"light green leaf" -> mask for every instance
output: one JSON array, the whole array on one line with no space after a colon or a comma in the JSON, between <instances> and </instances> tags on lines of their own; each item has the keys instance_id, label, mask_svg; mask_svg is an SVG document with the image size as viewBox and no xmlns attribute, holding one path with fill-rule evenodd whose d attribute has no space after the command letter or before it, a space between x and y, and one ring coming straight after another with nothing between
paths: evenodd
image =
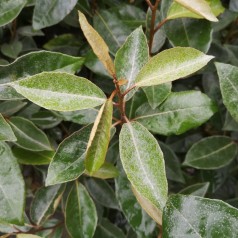
<instances>
[{"instance_id":1,"label":"light green leaf","mask_svg":"<svg viewBox=\"0 0 238 238\"><path fill-rule=\"evenodd\" d=\"M67 1L61 0L54 1L48 0L36 0L36 3L34 8L33 19L33 27L36 31L37 30L56 24L65 18L73 9L77 2L77 0L70 0L66 2Z\"/></svg>"},{"instance_id":2,"label":"light green leaf","mask_svg":"<svg viewBox=\"0 0 238 238\"><path fill-rule=\"evenodd\" d=\"M39 225L45 222L55 211L60 201L64 191L65 187L64 185L55 185L53 186L40 188L36 193L31 205L30 214L32 221L37 225Z\"/></svg>"},{"instance_id":3,"label":"light green leaf","mask_svg":"<svg viewBox=\"0 0 238 238\"><path fill-rule=\"evenodd\" d=\"M106 155L110 139L110 131L112 123L112 119L113 105L112 100L108 99L103 105L99 111L98 115L96 119L90 135L89 142L88 142L86 155L85 162L85 167L87 171L91 174L97 171L103 164L105 160Z\"/></svg>"},{"instance_id":4,"label":"light green leaf","mask_svg":"<svg viewBox=\"0 0 238 238\"><path fill-rule=\"evenodd\" d=\"M27 1L28 0L17 0L19 1L11 0L1 0L0 5L0 26L3 26L9 23L17 17L25 5L26 5Z\"/></svg>"},{"instance_id":5,"label":"light green leaf","mask_svg":"<svg viewBox=\"0 0 238 238\"><path fill-rule=\"evenodd\" d=\"M169 95L171 92L172 84L170 83L166 83L164 84L153 86L147 87L143 87L143 89L147 97L148 101L148 102L152 108L153 109L154 109L160 105Z\"/></svg>"},{"instance_id":6,"label":"light green leaf","mask_svg":"<svg viewBox=\"0 0 238 238\"><path fill-rule=\"evenodd\" d=\"M28 234L18 234L16 238L42 238L40 236Z\"/></svg>"},{"instance_id":7,"label":"light green leaf","mask_svg":"<svg viewBox=\"0 0 238 238\"><path fill-rule=\"evenodd\" d=\"M161 150L156 140L150 132L140 124L137 122L132 122L124 124L120 133L120 155L123 166L129 180L138 192L147 199L157 208L160 210L162 210L166 202L167 198L168 187L166 178L164 162L163 155Z\"/></svg>"},{"instance_id":8,"label":"light green leaf","mask_svg":"<svg viewBox=\"0 0 238 238\"><path fill-rule=\"evenodd\" d=\"M25 202L25 187L24 182L19 165L18 164L15 157L12 154L11 150L7 144L0 142L0 165L1 163L0 170L0 221L2 222L20 225L23 223L23 218Z\"/></svg>"},{"instance_id":9,"label":"light green leaf","mask_svg":"<svg viewBox=\"0 0 238 238\"><path fill-rule=\"evenodd\" d=\"M10 117L12 118L8 121L17 139L16 143L15 141L14 143L20 147L32 151L37 151L52 150L50 143L47 137L43 131L39 129L30 121L21 117Z\"/></svg>"},{"instance_id":10,"label":"light green leaf","mask_svg":"<svg viewBox=\"0 0 238 238\"><path fill-rule=\"evenodd\" d=\"M69 74L65 73L53 72L44 72L12 83L11 82L11 86L15 88L17 92L21 94L31 101L38 105L48 109L56 110L61 111L69 111L78 110L95 107L105 102L105 94L95 85L88 80L84 78Z\"/></svg>"},{"instance_id":11,"label":"light green leaf","mask_svg":"<svg viewBox=\"0 0 238 238\"><path fill-rule=\"evenodd\" d=\"M216 66L219 78L221 91L223 100L223 102L233 118L238 122L238 95L237 97L238 89L238 67L233 66L228 64L219 63L215 63Z\"/></svg>"},{"instance_id":12,"label":"light green leaf","mask_svg":"<svg viewBox=\"0 0 238 238\"><path fill-rule=\"evenodd\" d=\"M48 172L46 180L46 186L53 185L53 184L62 183L74 180L81 175L85 171L84 162L85 154L92 126L87 126L67 137L59 146L52 160L48 169Z\"/></svg>"},{"instance_id":13,"label":"light green leaf","mask_svg":"<svg viewBox=\"0 0 238 238\"><path fill-rule=\"evenodd\" d=\"M217 109L213 102L204 94L198 91L186 91L182 92L171 93L168 97L164 103L154 110L153 111L148 104L144 104L136 110L136 116L135 120L140 122L149 130L155 133L162 134L162 135L181 134L190 129L199 126L208 120L214 113Z\"/></svg>"},{"instance_id":14,"label":"light green leaf","mask_svg":"<svg viewBox=\"0 0 238 238\"><path fill-rule=\"evenodd\" d=\"M1 114L0 115L0 141L15 141L17 140L11 128L5 120Z\"/></svg>"},{"instance_id":15,"label":"light green leaf","mask_svg":"<svg viewBox=\"0 0 238 238\"><path fill-rule=\"evenodd\" d=\"M147 62L149 58L149 53L147 41L146 37L143 32L141 27L139 28L138 28L130 34L126 41L123 45L117 52L115 59L115 64L117 79L125 79L128 81L127 84L120 87L123 93L125 91L133 85L135 84L135 79L137 75L141 69ZM132 97L136 90L132 90L126 97L127 100Z\"/></svg>"},{"instance_id":16,"label":"light green leaf","mask_svg":"<svg viewBox=\"0 0 238 238\"><path fill-rule=\"evenodd\" d=\"M117 199L116 200L115 194L112 188L106 181L101 179L97 179L93 178L94 179L90 179L86 180L86 186L89 192L94 199L96 201L102 205L109 208L120 210Z\"/></svg>"},{"instance_id":17,"label":"light green leaf","mask_svg":"<svg viewBox=\"0 0 238 238\"><path fill-rule=\"evenodd\" d=\"M182 237L197 238L201 238L236 237L238 228L238 210L224 202L219 200L202 198L193 196L173 195L169 199L164 210L163 217L163 238L177 238L178 234Z\"/></svg>"},{"instance_id":18,"label":"light green leaf","mask_svg":"<svg viewBox=\"0 0 238 238\"><path fill-rule=\"evenodd\" d=\"M110 75L114 76L115 74L115 68L112 60L109 54L109 49L105 42L99 34L94 29L88 22L84 14L79 11L79 22L82 30L87 40L91 46L94 52L102 63L109 73Z\"/></svg>"},{"instance_id":19,"label":"light green leaf","mask_svg":"<svg viewBox=\"0 0 238 238\"><path fill-rule=\"evenodd\" d=\"M76 181L67 199L66 208L66 226L69 233L72 238L92 238L96 229L97 221L97 215L96 208L93 201L89 195L87 191L84 186Z\"/></svg>"},{"instance_id":20,"label":"light green leaf","mask_svg":"<svg viewBox=\"0 0 238 238\"><path fill-rule=\"evenodd\" d=\"M203 67L214 57L206 55L199 51L195 49L188 47L174 47L174 48L166 50L162 52L151 58L147 64L143 67L137 76L135 81L137 86L141 87L142 86L149 86L161 84L175 80L189 75L197 71Z\"/></svg>"},{"instance_id":21,"label":"light green leaf","mask_svg":"<svg viewBox=\"0 0 238 238\"><path fill-rule=\"evenodd\" d=\"M131 186L122 167L121 163L118 163L117 166L119 168L120 172L119 176L116 178L115 182L116 196L120 206L127 220L131 226L138 236L138 237L145 238L151 238L153 237L153 233L156 227L156 223L151 219L141 207L138 203L131 189Z\"/></svg>"},{"instance_id":22,"label":"light green leaf","mask_svg":"<svg viewBox=\"0 0 238 238\"><path fill-rule=\"evenodd\" d=\"M167 22L164 27L164 29L168 38L170 42L173 46L192 47L197 49L205 53L209 50L212 40L212 33L213 31L210 22L203 20L192 19L186 18L182 18L180 19L176 19L172 21ZM193 30L196 29L196 31Z\"/></svg>"},{"instance_id":23,"label":"light green leaf","mask_svg":"<svg viewBox=\"0 0 238 238\"><path fill-rule=\"evenodd\" d=\"M186 17L197 18L199 19L204 18L204 17L195 13L184 7L178 3L177 2L173 2L170 6L170 7L167 14L167 19L173 19ZM206 0L206 1L210 7L212 12L215 16L217 16L223 12L224 12L225 8L222 5L221 1L219 0Z\"/></svg>"},{"instance_id":24,"label":"light green leaf","mask_svg":"<svg viewBox=\"0 0 238 238\"><path fill-rule=\"evenodd\" d=\"M14 155L17 159L18 163L28 165L40 165L49 164L51 161L53 157L54 153L53 151L31 151L16 147L14 147L13 146L12 151Z\"/></svg>"},{"instance_id":25,"label":"light green leaf","mask_svg":"<svg viewBox=\"0 0 238 238\"><path fill-rule=\"evenodd\" d=\"M193 0L192 5L190 0L175 0L175 1L183 6L189 10L201 16L210 21L217 22L218 20L213 13L208 3L204 0Z\"/></svg>"},{"instance_id":26,"label":"light green leaf","mask_svg":"<svg viewBox=\"0 0 238 238\"><path fill-rule=\"evenodd\" d=\"M1 84L10 82L25 78L33 75L38 74L44 71L57 71L70 73L74 73L82 67L84 60L82 57L74 57L67 55L59 53L46 51L39 51L35 52L31 52L16 59L13 63L6 65L0 67L0 82Z\"/></svg>"},{"instance_id":27,"label":"light green leaf","mask_svg":"<svg viewBox=\"0 0 238 238\"><path fill-rule=\"evenodd\" d=\"M186 195L190 195L204 197L206 194L208 190L210 183L208 182L204 182L206 183L199 183L191 185L179 191L180 194Z\"/></svg>"},{"instance_id":28,"label":"light green leaf","mask_svg":"<svg viewBox=\"0 0 238 238\"><path fill-rule=\"evenodd\" d=\"M101 10L100 12L96 12L96 13L93 18L93 25L97 32L100 34L107 44L109 48L111 53L115 55L117 51L125 41L127 36L131 33L131 29L125 24L124 25L123 19L120 19L117 15L117 13L113 12L110 10Z\"/></svg>"},{"instance_id":29,"label":"light green leaf","mask_svg":"<svg viewBox=\"0 0 238 238\"><path fill-rule=\"evenodd\" d=\"M189 166L200 169L217 169L225 166L231 162L235 157L237 153L237 146L232 140L230 137L222 136L212 136L203 139L193 145L189 150L186 155L185 160L183 164Z\"/></svg>"}]
</instances>

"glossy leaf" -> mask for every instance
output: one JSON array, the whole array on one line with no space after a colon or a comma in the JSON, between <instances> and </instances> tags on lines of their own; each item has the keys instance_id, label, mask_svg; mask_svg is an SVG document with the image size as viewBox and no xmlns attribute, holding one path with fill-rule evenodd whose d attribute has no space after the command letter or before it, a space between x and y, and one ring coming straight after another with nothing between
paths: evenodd
<instances>
[{"instance_id":1,"label":"glossy leaf","mask_svg":"<svg viewBox=\"0 0 238 238\"><path fill-rule=\"evenodd\" d=\"M15 0L1 0L0 7L0 26L3 26L9 23L16 18L26 4L27 2L27 0L20 0L16 2Z\"/></svg>"},{"instance_id":2,"label":"glossy leaf","mask_svg":"<svg viewBox=\"0 0 238 238\"><path fill-rule=\"evenodd\" d=\"M120 206L127 220L131 226L138 236L138 237L145 238L151 238L154 236L152 236L156 226L156 223L152 221L152 220L141 207L137 201L131 189L131 186L126 176L125 172L124 172L121 164L117 164L118 169L119 168L120 172L119 176L115 179L116 196Z\"/></svg>"},{"instance_id":3,"label":"glossy leaf","mask_svg":"<svg viewBox=\"0 0 238 238\"><path fill-rule=\"evenodd\" d=\"M109 48L111 53L115 55L117 51L122 45L126 39L127 36L131 33L131 29L122 21L124 20L119 18L117 13L113 12L112 12L110 8L109 10L105 10L97 11L93 18L93 23L94 27L98 33L102 36Z\"/></svg>"},{"instance_id":4,"label":"glossy leaf","mask_svg":"<svg viewBox=\"0 0 238 238\"><path fill-rule=\"evenodd\" d=\"M20 168L8 145L3 142L0 142L0 165L1 163L0 170L0 221L2 222L20 225L23 223L23 215L25 203L25 187L23 178L21 172Z\"/></svg>"},{"instance_id":5,"label":"glossy leaf","mask_svg":"<svg viewBox=\"0 0 238 238\"><path fill-rule=\"evenodd\" d=\"M237 95L238 89L238 80L237 82L238 74L238 67L233 66L228 64L219 63L215 63L216 66L219 78L221 91L223 100L223 102L233 118L238 122L238 99Z\"/></svg>"},{"instance_id":6,"label":"glossy leaf","mask_svg":"<svg viewBox=\"0 0 238 238\"><path fill-rule=\"evenodd\" d=\"M72 238L92 238L94 234L96 228L97 222L97 214L95 206L93 200L92 200L84 186L77 182L76 181L67 199L66 208L66 226L69 233ZM87 219L84 218L89 218Z\"/></svg>"},{"instance_id":7,"label":"glossy leaf","mask_svg":"<svg viewBox=\"0 0 238 238\"><path fill-rule=\"evenodd\" d=\"M85 174L96 178L105 179L114 178L118 176L119 174L118 170L117 169L114 165L110 163L104 162L104 163L100 168L100 169L90 175L86 170L85 173Z\"/></svg>"},{"instance_id":8,"label":"glossy leaf","mask_svg":"<svg viewBox=\"0 0 238 238\"><path fill-rule=\"evenodd\" d=\"M0 83L6 83L10 82L40 73L44 71L59 71L71 73L74 73L82 67L84 60L82 57L74 57L67 55L59 53L46 51L39 51L35 52L31 52L16 59L13 63L6 65L0 67ZM31 63L34 62L34 64Z\"/></svg>"},{"instance_id":9,"label":"glossy leaf","mask_svg":"<svg viewBox=\"0 0 238 238\"><path fill-rule=\"evenodd\" d=\"M163 238L177 238L179 233L183 237L205 238L208 237L212 238L223 237L236 237L237 233L238 225L238 210L220 200L214 200L192 196L175 195L170 197L165 208L163 216Z\"/></svg>"},{"instance_id":10,"label":"glossy leaf","mask_svg":"<svg viewBox=\"0 0 238 238\"><path fill-rule=\"evenodd\" d=\"M190 129L199 126L208 120L214 113L217 109L213 102L204 94L198 91L186 91L182 92L171 93L168 97L164 103L154 110L152 110L148 104L143 104L136 112L136 116L135 120L143 124L146 128L155 133L166 135L177 134L175 135L181 134Z\"/></svg>"},{"instance_id":11,"label":"glossy leaf","mask_svg":"<svg viewBox=\"0 0 238 238\"><path fill-rule=\"evenodd\" d=\"M112 117L113 105L112 100L108 99L105 103L101 108L96 119L90 135L89 142L88 142L86 155L85 162L85 167L87 171L91 174L95 172L101 167L105 160L106 155L110 139L110 131L112 123Z\"/></svg>"},{"instance_id":12,"label":"glossy leaf","mask_svg":"<svg viewBox=\"0 0 238 238\"><path fill-rule=\"evenodd\" d=\"M170 83L164 83L166 84L156 85L157 86L144 87L143 90L147 96L148 102L152 108L153 109L154 109L160 105L168 96L171 92L172 84Z\"/></svg>"},{"instance_id":13,"label":"glossy leaf","mask_svg":"<svg viewBox=\"0 0 238 238\"><path fill-rule=\"evenodd\" d=\"M223 136L211 136L213 137L208 137L203 139L196 143L191 147L186 155L185 159L184 164L185 165L200 169L217 169L225 166L231 162L235 157L237 153L237 145L233 142L231 138Z\"/></svg>"},{"instance_id":14,"label":"glossy leaf","mask_svg":"<svg viewBox=\"0 0 238 238\"><path fill-rule=\"evenodd\" d=\"M11 148L14 155L17 159L18 163L28 165L40 165L49 164L51 161L53 157L54 153L53 151L31 151L23 149L18 147Z\"/></svg>"},{"instance_id":15,"label":"glossy leaf","mask_svg":"<svg viewBox=\"0 0 238 238\"><path fill-rule=\"evenodd\" d=\"M170 21L165 24L164 29L169 40L172 45L175 46L192 47L197 49L205 53L209 50L212 40L212 35L213 29L212 31L211 23L205 20L201 20L185 18L180 18L182 19L177 19ZM196 29L196 31L193 30Z\"/></svg>"},{"instance_id":16,"label":"glossy leaf","mask_svg":"<svg viewBox=\"0 0 238 238\"><path fill-rule=\"evenodd\" d=\"M206 194L208 190L210 183L208 182L204 182L206 183L199 183L191 185L179 191L180 194L186 195L190 195L204 197Z\"/></svg>"},{"instance_id":17,"label":"glossy leaf","mask_svg":"<svg viewBox=\"0 0 238 238\"><path fill-rule=\"evenodd\" d=\"M45 108L54 110L63 111L69 111L78 110L95 107L105 102L105 96L103 92L95 85L88 80L84 78L69 74L65 73L51 72L44 72L39 74L11 83L11 86L16 89L17 92L21 94L28 99L36 104Z\"/></svg>"},{"instance_id":18,"label":"glossy leaf","mask_svg":"<svg viewBox=\"0 0 238 238\"><path fill-rule=\"evenodd\" d=\"M7 122L5 120L1 114L0 115L0 141L15 141L17 140L11 128Z\"/></svg>"},{"instance_id":19,"label":"glossy leaf","mask_svg":"<svg viewBox=\"0 0 238 238\"><path fill-rule=\"evenodd\" d=\"M181 169L181 165L179 160L178 158L172 149L167 145L161 142L159 142L159 144L163 153L165 162L166 173L167 179L173 181L183 183L185 183L185 180Z\"/></svg>"},{"instance_id":20,"label":"glossy leaf","mask_svg":"<svg viewBox=\"0 0 238 238\"><path fill-rule=\"evenodd\" d=\"M199 51L195 49L187 47L176 47L171 49L165 50L150 59L148 63L143 67L137 76L135 81L137 86L149 86L161 84L175 80L189 75L197 71L206 65L213 57L206 55Z\"/></svg>"},{"instance_id":21,"label":"glossy leaf","mask_svg":"<svg viewBox=\"0 0 238 238\"><path fill-rule=\"evenodd\" d=\"M51 146L47 137L43 131L39 129L30 121L21 117L10 117L12 118L8 121L17 139L16 143L15 141L14 143L20 147L32 151L37 151L52 150Z\"/></svg>"},{"instance_id":22,"label":"glossy leaf","mask_svg":"<svg viewBox=\"0 0 238 238\"><path fill-rule=\"evenodd\" d=\"M204 0L193 0L193 4L188 0L175 0L175 1L191 11L201 16L210 21L217 22L218 20L213 13L208 3Z\"/></svg>"},{"instance_id":23,"label":"glossy leaf","mask_svg":"<svg viewBox=\"0 0 238 238\"><path fill-rule=\"evenodd\" d=\"M102 38L94 29L88 22L84 14L79 11L79 20L81 28L84 34L92 48L94 52L103 64L105 68L106 68L110 75L115 75L115 70L113 62L109 54L109 49L105 42ZM100 47L97 46L101 45L100 46Z\"/></svg>"},{"instance_id":24,"label":"glossy leaf","mask_svg":"<svg viewBox=\"0 0 238 238\"><path fill-rule=\"evenodd\" d=\"M36 193L31 205L30 214L32 221L37 225L39 225L45 222L49 216L51 216L55 211L59 203L65 188L65 186L63 185L54 185L56 186L44 187L40 188Z\"/></svg>"},{"instance_id":25,"label":"glossy leaf","mask_svg":"<svg viewBox=\"0 0 238 238\"><path fill-rule=\"evenodd\" d=\"M128 81L126 85L121 86L121 89L123 93L125 91L129 88L135 83L135 79L137 75L141 69L147 62L149 58L149 54L146 36L144 34L141 27L139 28L138 28L130 34L126 41L123 45L117 52L115 59L115 63L116 73L118 79L125 79ZM127 101L135 92L135 90L132 90L126 97Z\"/></svg>"},{"instance_id":26,"label":"glossy leaf","mask_svg":"<svg viewBox=\"0 0 238 238\"><path fill-rule=\"evenodd\" d=\"M50 0L36 0L36 2L33 15L33 27L36 31L37 30L53 25L59 22L65 18L73 9L77 2L77 0L70 0L66 2L63 0L52 1Z\"/></svg>"},{"instance_id":27,"label":"glossy leaf","mask_svg":"<svg viewBox=\"0 0 238 238\"><path fill-rule=\"evenodd\" d=\"M167 199L167 192L168 188L165 171L164 161L162 152L156 140L150 132L140 124L137 122L133 122L124 124L120 133L120 155L123 167L126 173L129 180L138 192L147 199L157 208L162 211Z\"/></svg>"},{"instance_id":28,"label":"glossy leaf","mask_svg":"<svg viewBox=\"0 0 238 238\"><path fill-rule=\"evenodd\" d=\"M48 169L48 172L46 180L46 186L53 185L53 184L62 183L74 180L81 175L85 171L84 162L85 154L92 126L87 126L67 137L59 146L52 160Z\"/></svg>"},{"instance_id":29,"label":"glossy leaf","mask_svg":"<svg viewBox=\"0 0 238 238\"><path fill-rule=\"evenodd\" d=\"M89 179L87 180L86 181L86 186L89 192L94 199L96 201L102 205L109 208L120 210L117 199L116 200L115 194L112 188L105 180L97 179Z\"/></svg>"},{"instance_id":30,"label":"glossy leaf","mask_svg":"<svg viewBox=\"0 0 238 238\"><path fill-rule=\"evenodd\" d=\"M184 7L178 3L177 2L173 2L170 7L167 14L167 19L172 19L188 17L197 18L203 18L203 16L197 14ZM222 13L225 9L222 5L221 1L219 0L206 0L206 1L209 5L213 14L216 16L217 16Z\"/></svg>"}]
</instances>

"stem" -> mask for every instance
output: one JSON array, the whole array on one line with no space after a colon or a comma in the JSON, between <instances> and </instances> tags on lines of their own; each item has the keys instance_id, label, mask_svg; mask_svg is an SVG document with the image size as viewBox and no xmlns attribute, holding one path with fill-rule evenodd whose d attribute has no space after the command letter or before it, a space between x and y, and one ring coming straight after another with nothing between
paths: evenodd
<instances>
[{"instance_id":1,"label":"stem","mask_svg":"<svg viewBox=\"0 0 238 238\"><path fill-rule=\"evenodd\" d=\"M127 94L137 86L135 85L133 85L125 91L122 95L125 96Z\"/></svg>"},{"instance_id":2,"label":"stem","mask_svg":"<svg viewBox=\"0 0 238 238\"><path fill-rule=\"evenodd\" d=\"M155 33L169 20L166 18L162 21L155 27L154 32Z\"/></svg>"},{"instance_id":3,"label":"stem","mask_svg":"<svg viewBox=\"0 0 238 238\"><path fill-rule=\"evenodd\" d=\"M151 0L145 0L152 11L153 7L153 6L151 2L149 1Z\"/></svg>"}]
</instances>

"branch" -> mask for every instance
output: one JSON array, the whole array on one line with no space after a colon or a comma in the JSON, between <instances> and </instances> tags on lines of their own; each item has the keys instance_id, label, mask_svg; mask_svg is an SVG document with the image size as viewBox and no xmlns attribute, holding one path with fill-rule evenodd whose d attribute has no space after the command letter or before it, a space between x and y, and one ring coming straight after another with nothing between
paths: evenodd
<instances>
[{"instance_id":1,"label":"branch","mask_svg":"<svg viewBox=\"0 0 238 238\"><path fill-rule=\"evenodd\" d=\"M152 10L154 6L152 4L150 1L151 0L145 0L147 3L150 9Z\"/></svg>"},{"instance_id":2,"label":"branch","mask_svg":"<svg viewBox=\"0 0 238 238\"><path fill-rule=\"evenodd\" d=\"M155 33L166 23L169 19L166 18L162 21L155 27L154 32Z\"/></svg>"}]
</instances>

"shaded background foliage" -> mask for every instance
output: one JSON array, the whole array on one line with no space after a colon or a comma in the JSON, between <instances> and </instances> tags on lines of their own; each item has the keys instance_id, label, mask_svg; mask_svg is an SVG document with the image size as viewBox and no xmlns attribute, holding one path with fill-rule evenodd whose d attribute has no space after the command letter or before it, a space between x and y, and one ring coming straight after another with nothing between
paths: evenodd
<instances>
[{"instance_id":1,"label":"shaded background foliage","mask_svg":"<svg viewBox=\"0 0 238 238\"><path fill-rule=\"evenodd\" d=\"M93 229L86 222L80 225L88 230L87 236L75 233L74 224L67 221L67 217L74 215L75 194L78 190L83 194L82 204L88 203L86 212L81 208L97 225L96 231L93 237L157 237L159 232L156 224L138 204L119 161L118 143L119 128L110 142L106 161L117 165L117 169L111 166L109 175L102 173L95 178L84 174L79 179L80 183L77 190L72 182L65 184L45 187L48 166L58 145L65 139L84 126L94 122L99 108L89 109L72 112L62 112L47 110L32 103L7 87L0 85L0 112L11 127L14 133L7 131L8 137L0 140L12 141L7 144L1 142L1 150L6 152L11 148L13 155L0 155L0 180L4 178L9 165L17 167L11 158L14 154L21 168L16 171L23 174L26 190L25 225L15 226L16 221L4 219L10 224L0 223L0 232L4 234L27 233L34 234L44 237L70 237L92 237ZM150 14L147 3L142 0L129 1L109 0L92 1L84 0L58 1L50 8L44 8L46 1L35 0L7 1L0 2L0 40L1 44L0 65L0 84L4 83L8 80L13 81L26 75L33 75L45 71L63 70L89 79L105 92L108 97L114 89L112 79L95 55L84 37L78 22L78 10L82 11L110 48L110 53L113 58L132 31L141 25L149 41ZM170 128L174 125L166 125L166 118L159 119L164 122L164 127L151 129L159 143L164 154L170 195L176 193L194 195L214 199L220 199L238 208L237 160L238 122L236 109L224 106L217 73L212 62L202 70L188 78L173 82L172 93L193 90L201 91L211 99L216 112L207 122L203 121L191 126L189 120L184 127L177 130ZM238 5L236 0L222 1L224 12L219 15L219 22L212 23L203 19L181 18L168 21L155 35L152 51L153 54L175 46L190 46L215 57L214 61L238 66L238 33L237 29ZM132 119L160 106L171 92L171 83L158 87L141 89L136 92L133 98L128 101L126 108L128 118ZM163 0L160 6L157 22L165 18L171 1ZM21 62L19 57L35 51L37 53ZM89 138L78 135L83 147ZM12 173L11 181L12 189L17 185L14 178L16 174ZM212 151L216 151L216 158L206 156ZM4 8L13 11L8 16L4 15ZM71 150L74 155L82 156L81 151ZM185 101L193 101L192 95L185 96ZM62 178L63 181L76 179L72 171L72 179ZM51 54L39 50L45 50L59 53ZM198 162L196 158L201 156L205 159ZM73 57L66 58L59 52ZM195 102L199 93L194 93ZM24 181L19 179L20 187ZM10 64L17 58L16 64ZM110 179L101 179L108 175ZM167 208L167 214L173 213ZM201 114L208 114L204 110Z\"/></svg>"}]
</instances>

